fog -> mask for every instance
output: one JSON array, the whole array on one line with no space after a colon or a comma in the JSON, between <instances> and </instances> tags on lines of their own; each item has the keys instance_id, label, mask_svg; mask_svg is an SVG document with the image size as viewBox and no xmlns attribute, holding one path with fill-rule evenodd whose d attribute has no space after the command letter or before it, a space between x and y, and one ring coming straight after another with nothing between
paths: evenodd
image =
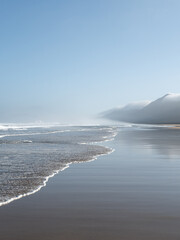
<instances>
[{"instance_id":1,"label":"fog","mask_svg":"<svg viewBox=\"0 0 180 240\"><path fill-rule=\"evenodd\" d=\"M136 103L132 103L120 108L115 108L105 112L101 114L105 118L117 121L134 123L149 124L176 124L180 123L180 94L169 93L158 99L154 101L147 101Z\"/></svg>"}]
</instances>

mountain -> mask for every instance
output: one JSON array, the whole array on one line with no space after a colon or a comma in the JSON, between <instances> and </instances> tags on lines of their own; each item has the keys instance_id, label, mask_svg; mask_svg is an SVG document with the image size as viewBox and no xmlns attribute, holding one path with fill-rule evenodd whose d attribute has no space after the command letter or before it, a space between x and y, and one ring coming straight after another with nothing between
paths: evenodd
<instances>
[{"instance_id":1,"label":"mountain","mask_svg":"<svg viewBox=\"0 0 180 240\"><path fill-rule=\"evenodd\" d=\"M180 94L169 93L158 99L154 101L146 101L137 103L133 103L129 104L124 107L120 108L116 108L103 113L103 117L113 120L124 122L136 123L147 124L176 124L180 123Z\"/></svg>"}]
</instances>

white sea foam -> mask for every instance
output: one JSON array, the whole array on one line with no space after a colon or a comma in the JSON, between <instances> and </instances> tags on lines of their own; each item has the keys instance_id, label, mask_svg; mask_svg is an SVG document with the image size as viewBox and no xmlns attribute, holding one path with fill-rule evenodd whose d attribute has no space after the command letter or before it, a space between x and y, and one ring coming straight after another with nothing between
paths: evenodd
<instances>
[{"instance_id":1,"label":"white sea foam","mask_svg":"<svg viewBox=\"0 0 180 240\"><path fill-rule=\"evenodd\" d=\"M70 125L65 125L58 123L31 123L27 124L19 123L0 123L0 130L11 130L9 129L16 130L25 130L33 128L43 128L60 127L65 127Z\"/></svg>"},{"instance_id":2,"label":"white sea foam","mask_svg":"<svg viewBox=\"0 0 180 240\"><path fill-rule=\"evenodd\" d=\"M17 196L7 200L7 201L0 202L0 206L2 206L10 203L21 198L31 195L41 190L42 187L45 187L49 179L61 171L65 170L67 168L73 163L83 163L90 162L95 160L100 156L101 156L105 155L110 154L115 151L114 149L105 147L109 151L106 153L104 153L96 155L88 160L84 161L75 161L68 163L62 168L53 172L52 174L46 177L45 178L42 185L38 186L37 188L32 191L22 194L21 194ZM108 138L103 138L102 141L97 142L85 143L79 143L82 144L94 144L107 141L112 141L117 134L117 132L115 132ZM24 142L28 142L29 143L33 141L28 140L24 140ZM49 134L49 133L50 132L46 133ZM60 132L62 132L61 130Z\"/></svg>"},{"instance_id":3,"label":"white sea foam","mask_svg":"<svg viewBox=\"0 0 180 240\"><path fill-rule=\"evenodd\" d=\"M55 130L57 131L42 132L28 133L16 134L12 134L0 135L0 138L9 137L23 136L27 136L42 135L54 134L58 133L69 132L72 130Z\"/></svg>"},{"instance_id":4,"label":"white sea foam","mask_svg":"<svg viewBox=\"0 0 180 240\"><path fill-rule=\"evenodd\" d=\"M68 163L65 167L57 171L56 171L51 175L46 177L42 185L39 186L39 187L32 191L24 194L22 194L16 197L14 197L6 201L2 202L0 202L0 206L6 205L7 204L15 200L17 200L23 197L28 196L37 192L43 187L45 187L49 179L50 178L57 174L59 171L62 171L69 167L69 165Z\"/></svg>"},{"instance_id":5,"label":"white sea foam","mask_svg":"<svg viewBox=\"0 0 180 240\"><path fill-rule=\"evenodd\" d=\"M16 197L14 197L6 201L2 202L0 202L0 207L4 205L8 204L14 201L22 198L33 194L41 190L41 188L45 187L46 186L49 179L53 177L60 172L65 170L65 169L69 168L72 163L85 163L95 161L98 157L109 154L113 153L115 150L111 148L107 148L109 149L109 152L101 154L99 154L95 156L91 159L84 161L76 161L68 163L61 169L57 170L52 174L46 177L44 181L43 180L43 184L39 186L39 187L32 191L24 194L22 194Z\"/></svg>"}]
</instances>

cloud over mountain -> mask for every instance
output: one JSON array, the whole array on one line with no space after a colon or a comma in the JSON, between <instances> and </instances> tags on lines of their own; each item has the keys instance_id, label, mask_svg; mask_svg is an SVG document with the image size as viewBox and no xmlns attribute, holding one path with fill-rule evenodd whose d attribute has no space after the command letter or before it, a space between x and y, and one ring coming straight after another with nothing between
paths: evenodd
<instances>
[{"instance_id":1,"label":"cloud over mountain","mask_svg":"<svg viewBox=\"0 0 180 240\"><path fill-rule=\"evenodd\" d=\"M176 94L170 93L171 94L167 94L160 98L154 101L147 101L129 104L121 108L115 108L105 112L101 115L105 118L118 121L125 122L135 123L148 124L176 124L180 123L180 94Z\"/></svg>"}]
</instances>

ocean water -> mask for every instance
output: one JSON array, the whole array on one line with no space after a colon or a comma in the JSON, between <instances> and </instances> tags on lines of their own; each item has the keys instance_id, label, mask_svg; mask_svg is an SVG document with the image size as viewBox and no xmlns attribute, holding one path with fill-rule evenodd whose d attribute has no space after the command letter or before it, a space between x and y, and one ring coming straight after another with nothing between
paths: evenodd
<instances>
[{"instance_id":1,"label":"ocean water","mask_svg":"<svg viewBox=\"0 0 180 240\"><path fill-rule=\"evenodd\" d=\"M171 126L152 126L132 125L130 124L125 126L109 127L97 127L55 128L29 129L31 135L24 137L22 146L29 147L40 138L39 131L43 134L41 135L43 148L49 151L45 141L51 142L54 139L69 143L68 138L79 147L88 147L84 144L76 143L77 139L81 143L89 142L87 146L95 146L102 152L106 150L97 145L107 146L111 149L116 149L113 153L99 158L93 162L85 164L74 164L64 172L57 174L41 192L21 201L17 201L13 206L9 205L0 208L1 221L0 224L0 233L1 239L11 240L14 239L23 240L40 238L45 239L78 239L128 240L132 239L145 240L180 240L180 234L179 228L180 214L180 128ZM104 140L112 138L117 133L113 141L99 143L98 141ZM53 132L62 131L58 133L48 133L50 137L46 137L46 131ZM1 150L8 146L8 142L1 146ZM87 150L83 151L83 159L87 156ZM13 131L18 134L24 131L23 129ZM49 162L45 159L45 163L49 166ZM97 142L92 145L91 141ZM8 141L8 137L3 139ZM29 139L33 143L28 143ZM91 159L98 155L93 155ZM36 161L40 161L39 156ZM54 149L49 155L53 154ZM51 163L54 163L54 157ZM44 176L39 178L45 179ZM60 143L56 143L59 147ZM42 153L41 148L39 152Z\"/></svg>"},{"instance_id":2,"label":"ocean water","mask_svg":"<svg viewBox=\"0 0 180 240\"><path fill-rule=\"evenodd\" d=\"M78 126L74 127L70 126L24 126L19 125L15 126L5 125L1 125L0 128L0 206L8 203L14 200L33 193L41 189L41 187L46 185L48 178L68 167L71 163L94 160L99 155L111 153L112 149L97 144L100 142L110 140L116 135L116 128L107 126L90 126L84 127Z\"/></svg>"}]
</instances>

